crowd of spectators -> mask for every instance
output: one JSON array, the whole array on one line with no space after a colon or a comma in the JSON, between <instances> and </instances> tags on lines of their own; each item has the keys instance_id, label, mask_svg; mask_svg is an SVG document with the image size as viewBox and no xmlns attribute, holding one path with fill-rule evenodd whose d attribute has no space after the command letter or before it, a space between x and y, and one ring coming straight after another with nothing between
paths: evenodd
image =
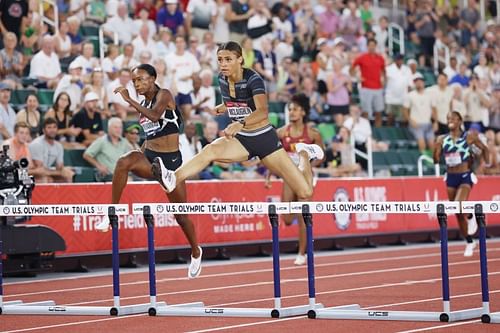
<instances>
[{"instance_id":1,"label":"crowd of spectators","mask_svg":"<svg viewBox=\"0 0 500 333\"><path fill-rule=\"evenodd\" d=\"M311 99L310 126L330 125L334 132L322 132L328 150L325 165L316 172L329 176L363 175L366 171L366 162L352 160L351 147L364 151L369 143L374 150L388 150L390 143L371 140L373 127L394 126L407 128L414 136L421 153L428 154L432 150L435 136L447 132L446 115L451 110L461 111L467 128L472 126L484 134L494 161L491 165L481 167L478 171L490 174L499 173L500 134L500 32L495 1L485 1L484 18L476 0L469 0L466 5L456 0L402 0L398 10L388 7L392 1L357 0L158 0L56 0L59 27L48 26L40 15L38 0L5 0L0 3L0 140L11 146L12 157L17 159L25 154L31 159L30 172L41 181L71 181L74 172L62 163L65 149L86 149L82 156L96 171L96 180L107 181L111 179L113 164L121 153L139 148L140 126L129 126L137 117L137 112L112 91L119 86L127 87L131 96L139 101L131 80L131 69L141 63L151 63L158 72L157 85L172 90L186 123L180 142L184 160L188 160L204 146L214 140L229 121L227 117L214 117L212 111L218 100L216 49L218 44L231 40L242 43L245 66L254 69L264 78L270 103L281 107L279 120L286 119L286 103L295 92L305 92ZM222 178L258 178L264 174L257 161L243 165L213 165L198 176L203 179ZM390 44L391 22L398 22L404 29L404 45ZM106 55L100 59L96 34L87 34L92 28L104 30ZM53 91L52 105L41 105L37 91ZM11 105L12 93L32 89L21 104ZM44 16L54 19L54 8L44 3ZM449 58L442 50L449 48ZM440 51L436 60L435 45Z\"/></svg>"}]
</instances>

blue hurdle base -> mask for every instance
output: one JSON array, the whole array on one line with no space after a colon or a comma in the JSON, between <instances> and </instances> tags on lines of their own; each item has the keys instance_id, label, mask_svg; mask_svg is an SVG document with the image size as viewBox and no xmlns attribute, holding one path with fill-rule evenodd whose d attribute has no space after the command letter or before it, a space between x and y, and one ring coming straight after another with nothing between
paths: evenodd
<instances>
[{"instance_id":1,"label":"blue hurdle base","mask_svg":"<svg viewBox=\"0 0 500 333\"><path fill-rule=\"evenodd\" d=\"M413 321L423 321L450 322L480 318L484 312L482 308L469 309L449 312L435 312L413 311L395 311L373 310L367 310L363 309L358 305L356 305L357 309L347 309L333 308L321 309L317 311L309 313L309 318L313 319L317 318L324 319L343 319L366 320L382 320Z\"/></svg>"}]
</instances>

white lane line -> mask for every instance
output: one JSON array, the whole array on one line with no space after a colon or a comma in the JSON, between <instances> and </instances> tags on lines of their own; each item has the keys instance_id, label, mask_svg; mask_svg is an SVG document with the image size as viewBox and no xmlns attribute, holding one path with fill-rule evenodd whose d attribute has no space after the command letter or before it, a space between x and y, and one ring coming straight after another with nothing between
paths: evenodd
<instances>
[{"instance_id":1,"label":"white lane line","mask_svg":"<svg viewBox=\"0 0 500 333\"><path fill-rule=\"evenodd\" d=\"M315 258L326 258L335 257L337 260L344 256L350 256L365 253L378 253L414 251L416 249L430 249L439 248L438 244L421 244L417 245L407 245L399 249L392 247L374 249L352 250L341 252L331 252L325 253L319 252L315 253ZM60 277L53 277L45 279L41 279L5 282L5 280L10 280L16 278L5 278L2 286L29 284L31 285L35 283L71 280L80 280L108 276L112 276L112 271L110 270L105 272L89 273ZM393 257L382 257L370 259L353 260L345 261L336 261L335 263L315 264L315 267L327 267L333 265L350 265L354 264L382 262L394 260L404 260L422 258L435 257L440 256L440 252L416 255L408 255ZM273 259L269 257L261 259L237 259L231 262L231 268L240 265L246 265L250 263L268 262ZM206 275L202 275L197 279L242 274L247 274L253 272L257 273L271 271L273 269L263 269L261 270L246 271ZM183 269L185 265L158 265L156 272L169 271ZM148 267L143 267L138 269L121 269L120 275L125 275L142 273L148 271ZM203 266L210 267L218 267L220 266L227 267L227 264L215 263L208 262ZM182 280L186 280L186 278L167 278L158 281L170 282ZM293 270L300 269L303 267L290 266L292 267L282 267L282 270ZM134 282L129 282L130 285L148 283L147 279ZM450 251L448 255L460 255L464 251L458 250L456 251ZM500 251L500 248L489 248L487 252L493 252ZM458 247L462 245L454 244L449 247ZM292 260L292 255L287 258L281 260ZM489 242L500 242L500 240L492 240Z\"/></svg>"},{"instance_id":2,"label":"white lane line","mask_svg":"<svg viewBox=\"0 0 500 333\"><path fill-rule=\"evenodd\" d=\"M50 290L4 295L4 298L15 298L25 296L42 295L66 292L83 291L87 291L93 289L110 288L114 286L111 284L103 284L103 285L79 287L77 288L65 288ZM320 277L315 278L318 279L344 277L361 275L403 271L415 269L420 269L440 267L441 263L435 264L416 266L404 267L389 269L339 274ZM211 274L205 275L198 278L216 278L241 275L256 274L268 272L272 272L272 268L269 269L251 270L236 272ZM157 279L157 284L164 282L186 281L188 279L183 277L184 278L175 278ZM150 280L144 280L135 282L121 283L119 287L123 287L141 284L148 284ZM474 259L472 260L450 263L449 266L453 266L474 263L478 260ZM315 265L315 268L329 266L337 266L338 264L334 262L331 263ZM353 265L361 263L361 260L355 260L345 264ZM305 281L307 278L297 279L294 281ZM500 259L490 259L489 262L499 261ZM406 260L409 258L404 257L400 257L401 260ZM428 257L436 256L436 254L429 254ZM397 260L393 258L388 258L385 260ZM271 282L266 282L266 284L272 284L272 280ZM283 270L292 269L290 268L284 268ZM298 269L303 269L303 267L299 267ZM282 283L286 283L287 281L282 281ZM293 269L297 269L294 266ZM289 282L293 282L291 279Z\"/></svg>"}]
</instances>

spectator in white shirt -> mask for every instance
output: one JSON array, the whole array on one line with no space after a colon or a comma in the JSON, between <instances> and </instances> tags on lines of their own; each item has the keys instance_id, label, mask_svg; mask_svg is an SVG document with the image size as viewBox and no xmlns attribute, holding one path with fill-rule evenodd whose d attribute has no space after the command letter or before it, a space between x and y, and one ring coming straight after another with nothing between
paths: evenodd
<instances>
[{"instance_id":1,"label":"spectator in white shirt","mask_svg":"<svg viewBox=\"0 0 500 333\"><path fill-rule=\"evenodd\" d=\"M394 119L401 121L402 113L402 107L412 80L411 70L403 63L403 55L398 53L394 55L394 62L386 68L386 83L385 96L386 110L388 117L387 125L390 126L394 125Z\"/></svg>"},{"instance_id":2,"label":"spectator in white shirt","mask_svg":"<svg viewBox=\"0 0 500 333\"><path fill-rule=\"evenodd\" d=\"M159 30L159 39L156 43L156 47L158 55L158 57L164 58L169 54L175 52L175 45L172 41L172 33L170 29L166 27L161 27Z\"/></svg>"},{"instance_id":3,"label":"spectator in white shirt","mask_svg":"<svg viewBox=\"0 0 500 333\"><path fill-rule=\"evenodd\" d=\"M449 129L448 128L447 115L451 110L451 104L453 97L453 89L448 86L448 76L444 73L439 73L437 80L437 84L429 88L430 93L431 91L432 97L433 119L437 121L437 134L444 134L448 133Z\"/></svg>"},{"instance_id":4,"label":"spectator in white shirt","mask_svg":"<svg viewBox=\"0 0 500 333\"><path fill-rule=\"evenodd\" d=\"M114 44L108 45L107 55L102 61L102 69L105 74L106 72L105 82L112 81L118 77L118 72L120 68L115 64L115 60L117 59L120 54L119 46Z\"/></svg>"},{"instance_id":5,"label":"spectator in white shirt","mask_svg":"<svg viewBox=\"0 0 500 333\"><path fill-rule=\"evenodd\" d=\"M139 65L140 64L134 57L134 46L131 44L125 44L123 48L123 54L120 55L116 57L113 63L119 70L125 68L131 69Z\"/></svg>"},{"instance_id":6,"label":"spectator in white shirt","mask_svg":"<svg viewBox=\"0 0 500 333\"><path fill-rule=\"evenodd\" d=\"M214 34L209 31L204 34L203 38L203 42L197 47L198 54L200 55L199 62L202 67L208 67L214 71L218 70L217 55L217 45L214 40Z\"/></svg>"},{"instance_id":7,"label":"spectator in white shirt","mask_svg":"<svg viewBox=\"0 0 500 333\"><path fill-rule=\"evenodd\" d=\"M403 109L405 118L409 123L409 128L417 140L418 145L420 152L424 152L427 147L432 150L434 146L434 136L432 122L432 95L429 91L425 89L425 83L423 77L419 72L414 77L414 81L416 89L412 91L406 96Z\"/></svg>"},{"instance_id":8,"label":"spectator in white shirt","mask_svg":"<svg viewBox=\"0 0 500 333\"><path fill-rule=\"evenodd\" d=\"M30 64L30 72L29 76L35 78L40 82L39 87L41 88L45 87L51 89L55 88L61 76L61 68L58 56L54 51L55 48L53 35L45 35L42 40L41 50L36 54L33 57Z\"/></svg>"},{"instance_id":9,"label":"spectator in white shirt","mask_svg":"<svg viewBox=\"0 0 500 333\"><path fill-rule=\"evenodd\" d=\"M148 26L149 30L149 37L152 38L156 35L157 31L156 23L152 20L149 19L149 12L147 8L143 7L139 12L139 18L135 20L134 21L134 34L137 35L139 34L141 27L145 24Z\"/></svg>"},{"instance_id":10,"label":"spectator in white shirt","mask_svg":"<svg viewBox=\"0 0 500 333\"><path fill-rule=\"evenodd\" d=\"M99 67L99 63L98 59L94 55L94 44L91 42L84 42L82 49L82 54L75 59L82 67L83 71L82 73L87 80L95 68Z\"/></svg>"},{"instance_id":11,"label":"spectator in white shirt","mask_svg":"<svg viewBox=\"0 0 500 333\"><path fill-rule=\"evenodd\" d=\"M205 69L200 72L199 77L195 75L193 82L194 89L193 94L193 108L196 114L198 114L205 118L212 118L210 113L215 107L215 90L212 84L213 77L213 73L210 69Z\"/></svg>"},{"instance_id":12,"label":"spectator in white shirt","mask_svg":"<svg viewBox=\"0 0 500 333\"><path fill-rule=\"evenodd\" d=\"M70 108L71 111L76 112L81 108L81 104L82 90L84 86L84 82L82 73L83 65L76 59L72 62L71 62L68 69L69 73L64 75L59 82L55 90L54 95L54 103L58 95L63 92L67 93L72 101Z\"/></svg>"},{"instance_id":13,"label":"spectator in white shirt","mask_svg":"<svg viewBox=\"0 0 500 333\"><path fill-rule=\"evenodd\" d=\"M127 88L128 91L131 98L139 102L139 99L132 81L131 78L131 70L126 68L122 68L119 73L120 73L118 78L110 83L107 88L108 89L107 93L108 97L113 109L116 116L124 120L127 118L128 112L135 113L135 109L130 106L131 105L121 98L121 94L115 94L114 91L116 88L121 86Z\"/></svg>"},{"instance_id":14,"label":"spectator in white shirt","mask_svg":"<svg viewBox=\"0 0 500 333\"><path fill-rule=\"evenodd\" d=\"M131 42L133 37L134 31L134 23L132 19L128 15L128 11L126 3L122 2L118 5L117 16L111 17L103 27L106 35L113 39L114 37L114 33L118 34L119 41L123 44Z\"/></svg>"},{"instance_id":15,"label":"spectator in white shirt","mask_svg":"<svg viewBox=\"0 0 500 333\"><path fill-rule=\"evenodd\" d=\"M194 36L201 40L206 32L208 32L215 22L217 13L217 8L216 4L214 0L190 0L187 6L186 11L186 26L188 29L188 33L190 36Z\"/></svg>"},{"instance_id":16,"label":"spectator in white shirt","mask_svg":"<svg viewBox=\"0 0 500 333\"><path fill-rule=\"evenodd\" d=\"M371 126L369 120L361 116L361 110L359 106L354 104L350 106L349 111L350 116L344 121L343 127L347 128L350 132L352 137L354 140L356 149L357 149L366 153L367 149L368 140L372 135L372 131ZM367 168L367 163L365 159L360 159L359 160L357 156L356 161L366 170Z\"/></svg>"},{"instance_id":17,"label":"spectator in white shirt","mask_svg":"<svg viewBox=\"0 0 500 333\"><path fill-rule=\"evenodd\" d=\"M143 24L139 30L139 34L132 42L134 49L134 58L139 61L139 55L143 50L147 50L150 52L153 59L157 57L156 46L155 42L149 35L150 28L147 24Z\"/></svg>"},{"instance_id":18,"label":"spectator in white shirt","mask_svg":"<svg viewBox=\"0 0 500 333\"><path fill-rule=\"evenodd\" d=\"M192 105L191 93L193 92L193 76L198 73L201 69L199 62L191 53L185 51L186 43L182 36L177 36L175 40L176 50L174 53L167 56L166 61L169 67L171 75L173 75L175 83L178 93L176 99L176 103L180 108L185 119L189 119L190 115L191 115Z\"/></svg>"}]
</instances>

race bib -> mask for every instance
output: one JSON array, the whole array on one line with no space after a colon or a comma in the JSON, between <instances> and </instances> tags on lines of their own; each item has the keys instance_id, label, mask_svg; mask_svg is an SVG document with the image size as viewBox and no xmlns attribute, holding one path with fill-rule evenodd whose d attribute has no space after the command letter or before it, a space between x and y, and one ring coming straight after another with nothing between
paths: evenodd
<instances>
[{"instance_id":1,"label":"race bib","mask_svg":"<svg viewBox=\"0 0 500 333\"><path fill-rule=\"evenodd\" d=\"M448 166L456 166L462 163L461 155L459 153L455 152L456 153L451 153L445 154L445 161Z\"/></svg>"},{"instance_id":2,"label":"race bib","mask_svg":"<svg viewBox=\"0 0 500 333\"><path fill-rule=\"evenodd\" d=\"M145 117L141 117L139 120L139 122L143 129L146 135L150 135L153 134L161 129L161 125L160 125L159 121L154 122L149 119Z\"/></svg>"},{"instance_id":3,"label":"race bib","mask_svg":"<svg viewBox=\"0 0 500 333\"><path fill-rule=\"evenodd\" d=\"M252 113L252 109L245 103L229 102L226 105L226 107L228 112L228 116L232 119L237 121L241 121Z\"/></svg>"}]
</instances>

